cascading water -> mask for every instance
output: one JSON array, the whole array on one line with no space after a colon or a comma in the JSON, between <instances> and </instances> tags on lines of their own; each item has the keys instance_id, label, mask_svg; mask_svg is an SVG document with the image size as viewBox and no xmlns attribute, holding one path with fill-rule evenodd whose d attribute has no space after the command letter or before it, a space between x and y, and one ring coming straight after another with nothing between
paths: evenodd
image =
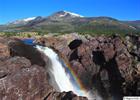
<instances>
[{"instance_id":1,"label":"cascading water","mask_svg":"<svg viewBox=\"0 0 140 100\"><path fill-rule=\"evenodd\" d=\"M69 73L68 74L64 66L60 60L60 59L57 54L58 53L56 53L51 49L47 47L37 46L36 47L37 49L45 54L50 59L52 64L51 63L51 68L49 70L51 74L51 76L52 74L61 92L66 91L66 92L71 91L72 91L79 96L84 96L88 98L89 98L89 97L86 92L80 89L71 79L72 75L71 77Z\"/></svg>"}]
</instances>

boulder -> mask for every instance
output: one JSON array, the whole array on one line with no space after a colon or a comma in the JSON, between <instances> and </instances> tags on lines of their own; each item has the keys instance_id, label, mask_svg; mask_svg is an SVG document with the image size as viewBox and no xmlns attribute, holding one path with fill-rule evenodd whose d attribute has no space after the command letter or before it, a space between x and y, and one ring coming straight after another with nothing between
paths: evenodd
<instances>
[{"instance_id":1,"label":"boulder","mask_svg":"<svg viewBox=\"0 0 140 100\"><path fill-rule=\"evenodd\" d=\"M10 50L10 54L13 58L13 56L17 56L24 57L30 60L31 62L31 64L35 64L41 66L45 66L46 63L45 62L43 58L44 56L44 54L40 53L37 49L30 45L24 44L21 40L17 39L13 39L9 40L9 41L8 45ZM48 58L44 59L47 60L47 59Z\"/></svg>"},{"instance_id":2,"label":"boulder","mask_svg":"<svg viewBox=\"0 0 140 100\"><path fill-rule=\"evenodd\" d=\"M52 98L55 98L53 100L89 100L85 97L76 96L72 91L68 92L61 92L63 93L57 92L52 92L48 95L49 96L44 99L45 100L52 100Z\"/></svg>"},{"instance_id":3,"label":"boulder","mask_svg":"<svg viewBox=\"0 0 140 100\"><path fill-rule=\"evenodd\" d=\"M18 99L27 100L41 100L47 96L53 89L49 84L47 78L48 80L47 74L45 70L45 69L40 66L36 65L31 65L30 61L27 59L23 57L13 57L6 60L7 61L0 62L0 99L3 100L3 99L8 100L20 100Z\"/></svg>"}]
</instances>

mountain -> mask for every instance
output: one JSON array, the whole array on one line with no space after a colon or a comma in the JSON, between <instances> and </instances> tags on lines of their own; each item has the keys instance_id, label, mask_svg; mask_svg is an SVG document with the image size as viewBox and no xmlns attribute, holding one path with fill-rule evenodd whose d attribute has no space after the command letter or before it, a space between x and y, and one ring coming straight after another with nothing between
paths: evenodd
<instances>
[{"instance_id":1,"label":"mountain","mask_svg":"<svg viewBox=\"0 0 140 100\"><path fill-rule=\"evenodd\" d=\"M78 18L83 17L85 17L75 13L73 13L66 11L60 11L58 12L57 12L53 14L50 16L48 17L51 18L75 18L80 17Z\"/></svg>"},{"instance_id":2,"label":"mountain","mask_svg":"<svg viewBox=\"0 0 140 100\"><path fill-rule=\"evenodd\" d=\"M135 20L137 21L126 21L125 23L129 24L138 28L140 28L140 20Z\"/></svg>"},{"instance_id":3,"label":"mountain","mask_svg":"<svg viewBox=\"0 0 140 100\"><path fill-rule=\"evenodd\" d=\"M122 21L109 17L85 17L78 14L73 13L66 11L59 11L47 17L41 17L41 16L19 20L15 21L3 26L0 26L0 31L13 32L22 32L26 31L30 32L31 31L43 33L70 33L74 32L83 33L83 34L88 33L92 35L97 34L109 34L116 33L120 34L131 33L139 33L140 31L140 21Z\"/></svg>"},{"instance_id":4,"label":"mountain","mask_svg":"<svg viewBox=\"0 0 140 100\"><path fill-rule=\"evenodd\" d=\"M35 17L31 17L29 18L18 20L8 23L8 25L24 25L33 20L37 18Z\"/></svg>"}]
</instances>

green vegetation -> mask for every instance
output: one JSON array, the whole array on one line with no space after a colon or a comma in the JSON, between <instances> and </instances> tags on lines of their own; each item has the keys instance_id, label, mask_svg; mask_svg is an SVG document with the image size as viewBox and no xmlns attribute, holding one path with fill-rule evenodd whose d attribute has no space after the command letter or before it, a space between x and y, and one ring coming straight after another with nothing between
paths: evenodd
<instances>
[{"instance_id":1,"label":"green vegetation","mask_svg":"<svg viewBox=\"0 0 140 100\"><path fill-rule=\"evenodd\" d=\"M0 36L4 36L8 37L13 36L17 36L18 34L14 32L0 32Z\"/></svg>"},{"instance_id":2,"label":"green vegetation","mask_svg":"<svg viewBox=\"0 0 140 100\"><path fill-rule=\"evenodd\" d=\"M10 36L15 36L28 37L40 35L42 36L48 34L58 34L56 35L71 33L75 33L75 32L83 35L87 35L87 34L92 36L99 35L103 35L101 34L107 35L118 34L122 36L126 35L127 34L140 34L140 22L125 22L121 21L108 17L87 18L60 18L56 16L55 15L55 19L52 15L52 17L48 19L47 18L42 20L38 22L38 20L31 23L30 22L26 25L12 25L12 24L8 26L0 26L0 31L2 31L0 34L1 35L9 37Z\"/></svg>"},{"instance_id":3,"label":"green vegetation","mask_svg":"<svg viewBox=\"0 0 140 100\"><path fill-rule=\"evenodd\" d=\"M20 33L16 32L0 32L0 36L10 37L13 36L26 37L31 38L29 37L38 36L43 35L41 33L37 32L18 32Z\"/></svg>"}]
</instances>

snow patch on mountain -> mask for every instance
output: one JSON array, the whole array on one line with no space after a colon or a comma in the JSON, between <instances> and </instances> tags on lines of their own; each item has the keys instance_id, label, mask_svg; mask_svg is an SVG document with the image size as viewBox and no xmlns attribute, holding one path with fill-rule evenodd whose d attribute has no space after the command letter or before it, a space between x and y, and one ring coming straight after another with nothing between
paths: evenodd
<instances>
[{"instance_id":1,"label":"snow patch on mountain","mask_svg":"<svg viewBox=\"0 0 140 100\"><path fill-rule=\"evenodd\" d=\"M35 19L37 17L33 17L24 19L22 20L27 22Z\"/></svg>"},{"instance_id":2,"label":"snow patch on mountain","mask_svg":"<svg viewBox=\"0 0 140 100\"><path fill-rule=\"evenodd\" d=\"M84 16L74 13L66 11L64 11L64 12L76 17L84 17Z\"/></svg>"},{"instance_id":3,"label":"snow patch on mountain","mask_svg":"<svg viewBox=\"0 0 140 100\"><path fill-rule=\"evenodd\" d=\"M28 23L28 22L36 19L36 17L31 17L29 18L18 20L8 23L8 25L11 24L16 24L14 25L19 24L24 24Z\"/></svg>"},{"instance_id":4,"label":"snow patch on mountain","mask_svg":"<svg viewBox=\"0 0 140 100\"><path fill-rule=\"evenodd\" d=\"M72 16L70 17L85 17L78 14L66 11L63 11L63 14L60 14L59 17L64 17L68 15L68 14Z\"/></svg>"}]
</instances>

